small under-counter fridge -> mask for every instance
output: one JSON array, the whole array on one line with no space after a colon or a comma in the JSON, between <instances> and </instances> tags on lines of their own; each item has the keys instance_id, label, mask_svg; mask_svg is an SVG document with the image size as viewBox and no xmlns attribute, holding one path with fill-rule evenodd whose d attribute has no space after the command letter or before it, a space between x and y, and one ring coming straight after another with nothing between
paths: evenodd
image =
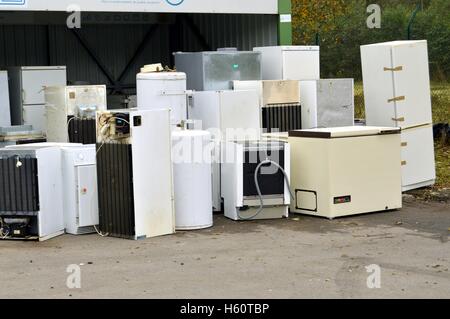
<instances>
[{"instance_id":1,"label":"small under-counter fridge","mask_svg":"<svg viewBox=\"0 0 450 319\"><path fill-rule=\"evenodd\" d=\"M401 166L401 137L399 128L367 127L354 126L346 127L292 131L288 134L291 147L291 187L295 197L291 204L291 212L323 217L331 219L338 217L374 212L395 210L402 207Z\"/></svg>"},{"instance_id":2,"label":"small under-counter fridge","mask_svg":"<svg viewBox=\"0 0 450 319\"><path fill-rule=\"evenodd\" d=\"M209 131L212 135L214 146L212 162L212 175L213 183L212 187L213 195L213 205L214 211L221 211L221 184L220 180L221 176L220 170L221 152L221 143L224 141L236 140L240 141L247 140L259 140L261 137L261 113L259 96L256 91L206 91L202 92L193 92L192 101L188 108L188 113L189 119L200 124L198 128Z\"/></svg>"},{"instance_id":3,"label":"small under-counter fridge","mask_svg":"<svg viewBox=\"0 0 450 319\"><path fill-rule=\"evenodd\" d=\"M11 104L11 117L12 125L32 125L34 130L46 131L45 98L45 87L52 86L65 86L67 82L66 70L66 66L28 66L26 67L14 67L8 68L8 72L10 81L9 85Z\"/></svg>"},{"instance_id":4,"label":"small under-counter fridge","mask_svg":"<svg viewBox=\"0 0 450 319\"><path fill-rule=\"evenodd\" d=\"M300 98L302 109L302 129L321 128L350 126L354 125L354 79L320 79L322 80L304 81L300 81Z\"/></svg>"},{"instance_id":5,"label":"small under-counter fridge","mask_svg":"<svg viewBox=\"0 0 450 319\"><path fill-rule=\"evenodd\" d=\"M187 77L187 89L192 90L203 91L228 90L232 88L232 81L237 80L262 80L261 65L261 53L250 51L233 51L185 52L178 52L174 53L175 59L175 63L177 71L186 73Z\"/></svg>"},{"instance_id":6,"label":"small under-counter fridge","mask_svg":"<svg viewBox=\"0 0 450 319\"><path fill-rule=\"evenodd\" d=\"M77 235L91 233L95 232L95 226L99 224L98 209L97 175L96 168L96 153L95 144L91 145L78 145L74 144L74 146L65 146L61 148L62 154L62 175L64 195L63 200L64 214L64 218L66 233Z\"/></svg>"},{"instance_id":7,"label":"small under-counter fridge","mask_svg":"<svg viewBox=\"0 0 450 319\"><path fill-rule=\"evenodd\" d=\"M6 71L0 71L0 115L1 113L0 120L0 127L4 127L9 126L11 125L10 106L9 92L8 77L8 72Z\"/></svg>"},{"instance_id":8,"label":"small under-counter fridge","mask_svg":"<svg viewBox=\"0 0 450 319\"><path fill-rule=\"evenodd\" d=\"M106 85L91 85L89 86L50 86L45 88L46 112L46 134L48 142L94 144L96 143L96 111L103 111L107 109Z\"/></svg>"},{"instance_id":9,"label":"small under-counter fridge","mask_svg":"<svg viewBox=\"0 0 450 319\"><path fill-rule=\"evenodd\" d=\"M313 80L320 79L320 46L269 46L267 47L255 47L253 50L262 54L262 68L263 80Z\"/></svg>"},{"instance_id":10,"label":"small under-counter fridge","mask_svg":"<svg viewBox=\"0 0 450 319\"><path fill-rule=\"evenodd\" d=\"M434 153L434 143L432 131L432 109L430 85L428 48L426 40L396 41L361 46L362 67L364 86L366 117L367 125L394 126L402 128L403 191L433 185L436 179Z\"/></svg>"},{"instance_id":11,"label":"small under-counter fridge","mask_svg":"<svg viewBox=\"0 0 450 319\"><path fill-rule=\"evenodd\" d=\"M0 150L0 191L2 195L0 199L0 239L45 241L64 233L63 200L61 157L61 149L56 146L41 144L30 145L10 146Z\"/></svg>"},{"instance_id":12,"label":"small under-counter fridge","mask_svg":"<svg viewBox=\"0 0 450 319\"><path fill-rule=\"evenodd\" d=\"M169 109L152 110L124 109L126 110L103 111L97 112L97 179L99 199L99 232L108 236L137 240L175 233L174 187L173 180L172 147Z\"/></svg>"}]
</instances>

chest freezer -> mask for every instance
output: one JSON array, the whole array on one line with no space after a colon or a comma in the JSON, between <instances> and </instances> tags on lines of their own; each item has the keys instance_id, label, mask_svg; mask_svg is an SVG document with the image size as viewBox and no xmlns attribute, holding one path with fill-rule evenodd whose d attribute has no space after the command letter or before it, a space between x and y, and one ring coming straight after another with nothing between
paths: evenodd
<instances>
[{"instance_id":1,"label":"chest freezer","mask_svg":"<svg viewBox=\"0 0 450 319\"><path fill-rule=\"evenodd\" d=\"M302 129L354 126L354 79L323 79L311 81L300 81L300 99L302 107Z\"/></svg>"},{"instance_id":2,"label":"chest freezer","mask_svg":"<svg viewBox=\"0 0 450 319\"><path fill-rule=\"evenodd\" d=\"M390 126L396 126L406 128L432 123L432 114L430 88L429 63L427 41L395 41L361 46L361 55L367 125Z\"/></svg>"},{"instance_id":3,"label":"chest freezer","mask_svg":"<svg viewBox=\"0 0 450 319\"><path fill-rule=\"evenodd\" d=\"M296 199L291 202L291 212L324 217L332 219L338 217L374 212L398 209L402 207L401 169L401 137L399 128L365 127L343 127L339 128L316 129L295 131L289 132L289 142L291 146L291 187Z\"/></svg>"},{"instance_id":4,"label":"chest freezer","mask_svg":"<svg viewBox=\"0 0 450 319\"><path fill-rule=\"evenodd\" d=\"M262 53L262 66L263 80L311 80L320 79L320 50L319 46L271 46L267 47L257 47L252 50Z\"/></svg>"}]
</instances>

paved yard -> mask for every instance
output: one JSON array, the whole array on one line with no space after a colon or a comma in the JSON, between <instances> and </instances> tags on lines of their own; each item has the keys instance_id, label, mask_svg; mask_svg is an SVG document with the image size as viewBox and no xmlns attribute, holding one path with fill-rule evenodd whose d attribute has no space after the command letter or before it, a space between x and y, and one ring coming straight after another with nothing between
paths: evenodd
<instances>
[{"instance_id":1,"label":"paved yard","mask_svg":"<svg viewBox=\"0 0 450 319\"><path fill-rule=\"evenodd\" d=\"M386 298L450 298L450 204L426 203L410 200L401 211L367 215L331 221L302 216L287 220L235 223L217 215L215 228L196 232L185 232L170 236L137 242L93 235L77 237L67 235L42 243L1 241L0 246L0 298L215 298ZM68 289L66 285L67 267L71 264L81 265L81 289ZM374 264L381 266L381 289L368 289L366 266Z\"/></svg>"}]
</instances>

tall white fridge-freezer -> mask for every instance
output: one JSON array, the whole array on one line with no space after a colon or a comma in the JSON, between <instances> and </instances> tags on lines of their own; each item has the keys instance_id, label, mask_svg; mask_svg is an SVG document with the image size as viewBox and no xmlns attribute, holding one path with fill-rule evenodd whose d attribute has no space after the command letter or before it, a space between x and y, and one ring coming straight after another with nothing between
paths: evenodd
<instances>
[{"instance_id":1,"label":"tall white fridge-freezer","mask_svg":"<svg viewBox=\"0 0 450 319\"><path fill-rule=\"evenodd\" d=\"M11 101L11 119L12 125L32 125L34 130L45 131L46 127L45 102L45 97L44 88L48 86L65 86L67 81L66 70L66 66L30 66L28 67L14 67L8 68L10 97Z\"/></svg>"},{"instance_id":2,"label":"tall white fridge-freezer","mask_svg":"<svg viewBox=\"0 0 450 319\"><path fill-rule=\"evenodd\" d=\"M432 131L432 113L430 87L429 65L427 41L398 41L374 44L361 46L362 67L363 77L367 126L393 126L402 128L402 191L433 185L436 179L433 136Z\"/></svg>"}]
</instances>

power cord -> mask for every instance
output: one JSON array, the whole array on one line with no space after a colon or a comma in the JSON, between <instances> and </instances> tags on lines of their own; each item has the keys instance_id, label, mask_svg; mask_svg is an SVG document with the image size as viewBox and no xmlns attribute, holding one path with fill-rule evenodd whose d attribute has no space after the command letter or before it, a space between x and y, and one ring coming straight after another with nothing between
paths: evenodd
<instances>
[{"instance_id":1,"label":"power cord","mask_svg":"<svg viewBox=\"0 0 450 319\"><path fill-rule=\"evenodd\" d=\"M267 164L271 164L276 166L279 170L281 170L284 176L284 179L288 187L289 192L292 199L293 200L295 198L291 189L290 184L289 178L285 170L277 163L271 160L267 159L266 160L261 162L257 167L254 174L254 179L260 202L260 206L256 213L253 216L249 217L242 217L238 211L238 217L242 220L251 220L255 218L260 215L264 208L264 203L262 194L260 188L258 177L258 173L262 166Z\"/></svg>"}]
</instances>

